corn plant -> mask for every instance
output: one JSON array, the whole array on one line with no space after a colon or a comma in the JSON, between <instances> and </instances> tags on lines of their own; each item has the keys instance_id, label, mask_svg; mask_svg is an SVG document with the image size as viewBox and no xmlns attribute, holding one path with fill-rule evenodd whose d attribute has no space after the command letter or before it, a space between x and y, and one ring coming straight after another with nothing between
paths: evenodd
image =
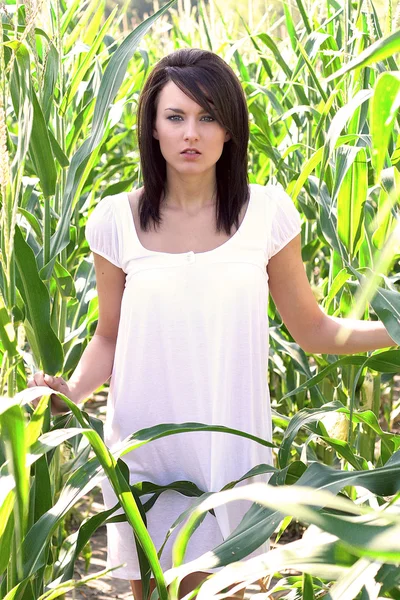
<instances>
[{"instance_id":1,"label":"corn plant","mask_svg":"<svg viewBox=\"0 0 400 600\"><path fill-rule=\"evenodd\" d=\"M234 581L244 585L268 573L281 576L276 588L294 598L400 598L398 575L397 512L399 436L382 428L382 411L390 426L399 406L393 403L393 378L399 368L399 350L385 350L349 356L308 355L292 341L271 300L269 310L272 351L268 375L273 396L273 441L255 440L274 447L275 465L257 465L240 480L265 472L272 474L269 486L236 488L233 481L217 494L203 491L190 482L173 482L164 489L150 481L130 486L122 455L158 437L189 431L222 431L229 436L249 434L200 424L168 424L133 433L115 456L103 445L101 423L73 405L66 416L51 419L45 397L34 412L25 406L30 394L14 397L25 388L27 374L39 369L69 378L96 326L97 312L93 267L84 235L85 218L99 198L140 185L139 155L134 137L136 101L149 67L164 54L182 45L206 47L220 54L236 71L246 93L251 121L249 164L250 182L280 182L303 213L302 252L306 271L322 309L333 316L382 320L394 341L399 342L398 241L397 201L399 192L399 4L394 14L389 0L383 25L371 0L340 5L329 0L314 13L299 0L292 7L283 0L280 15L259 20L230 19L215 2L166 4L131 32L120 33L124 14L116 8L106 17L104 2L50 1L47 14L42 3L10 4L0 10L0 177L1 222L0 243L0 394L7 394L0 407L0 556L1 598L55 598L87 580L73 582L74 562L96 529L105 522L128 519L135 531L145 596L151 574L158 582L152 599L166 597L166 585L172 583L172 598L177 598L179 579L186 573L221 565L225 568L202 585L198 598L212 598ZM245 497L254 502L238 528L220 546L194 563L184 564L185 547L197 522L217 504ZM171 531L185 522L174 545L174 569L163 574L158 563L163 548L156 549L146 533L146 512L166 488L194 497L192 508L171 525ZM63 526L74 505L107 475L120 499L116 508L87 519L72 535ZM307 537L252 562L245 559L278 528L281 534L293 517L318 528L314 538ZM142 505L140 496L151 493L153 498ZM285 577L288 568L294 568L299 574ZM124 515L113 514L122 505Z\"/></svg>"},{"instance_id":2,"label":"corn plant","mask_svg":"<svg viewBox=\"0 0 400 600\"><path fill-rule=\"evenodd\" d=\"M359 575L358 584L366 585L355 566L359 558L364 557L368 568L370 563L388 566L379 575L390 573L390 579L377 582L396 588L399 568L394 568L398 554L395 530L397 516L396 503L400 486L399 456L400 436L382 431L368 411L355 412L355 419L374 429L391 455L385 465L374 470L366 468L364 459L355 455L343 441L329 437L321 420L329 411L349 416L349 410L337 402L298 413L287 428L279 451L283 463L300 428L307 429L344 457L354 469L345 471L314 461L307 466L304 461L295 461L280 468L265 464L256 466L238 481L231 482L218 493L204 492L190 482L172 482L167 487L148 482L131 485L123 457L128 452L162 437L192 431L214 431L243 436L263 445L272 446L268 441L237 430L197 423L159 425L133 433L112 454L105 446L97 423L61 394L71 410L47 432L43 433L49 396L44 396L29 420L24 415L24 402L45 393L47 388L32 388L10 400L4 398L0 415L1 434L5 449L5 459L0 470L2 499L0 517L0 565L3 571L2 594L3 598L53 598L86 581L74 582L72 578L74 564L80 552L94 531L105 522L129 520L135 532L145 582L153 572L158 584L153 598L166 598L166 585L172 583L171 594L173 599L180 578L192 571L227 565L226 570L210 577L204 592L208 594L227 587L229 581L249 583L262 574L290 567L324 580L322 587L327 590L332 581L351 576L353 567ZM199 519L221 503L244 497L254 502L238 527L221 545L190 563L182 565L185 547ZM174 544L174 569L163 574L158 564L163 547L157 552L146 530L146 512L167 488L195 498L191 507L172 524L167 537L187 518ZM52 536L72 506L106 476L111 481L119 501L116 506L84 521L77 532L64 541L57 561L52 554ZM271 535L286 514L299 518L331 534L328 541L318 533L317 548L306 539L296 546L293 555L290 548L245 562L245 558ZM56 447L73 438L79 439L70 469L66 472L56 502L52 495L49 468L56 457ZM381 503L372 509L335 496L351 486L363 487ZM253 484L234 489L238 482L262 473L273 473L269 485ZM124 509L124 515L112 516L121 505ZM140 499L144 494L153 496L143 505ZM94 455L88 460L87 450L90 445ZM238 580L237 561L243 562ZM40 488L41 493L34 495L31 489Z\"/></svg>"}]
</instances>

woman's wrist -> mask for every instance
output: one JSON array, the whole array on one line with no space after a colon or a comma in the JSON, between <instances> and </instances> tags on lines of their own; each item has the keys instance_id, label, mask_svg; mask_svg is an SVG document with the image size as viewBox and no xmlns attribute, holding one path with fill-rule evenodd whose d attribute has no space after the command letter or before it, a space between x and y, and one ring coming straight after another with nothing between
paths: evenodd
<instances>
[{"instance_id":1,"label":"woman's wrist","mask_svg":"<svg viewBox=\"0 0 400 600\"><path fill-rule=\"evenodd\" d=\"M76 385L72 382L67 382L68 384L69 391L67 395L70 399L70 400L76 404L78 404L81 398L81 394L79 394L79 390L78 390Z\"/></svg>"}]
</instances>

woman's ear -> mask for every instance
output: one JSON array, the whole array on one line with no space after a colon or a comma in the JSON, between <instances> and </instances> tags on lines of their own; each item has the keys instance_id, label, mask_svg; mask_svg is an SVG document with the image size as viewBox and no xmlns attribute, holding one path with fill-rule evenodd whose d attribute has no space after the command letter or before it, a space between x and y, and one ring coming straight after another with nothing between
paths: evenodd
<instances>
[{"instance_id":1,"label":"woman's ear","mask_svg":"<svg viewBox=\"0 0 400 600\"><path fill-rule=\"evenodd\" d=\"M229 141L231 138L230 134L228 133L230 132L226 132L225 137L225 142Z\"/></svg>"},{"instance_id":2,"label":"woman's ear","mask_svg":"<svg viewBox=\"0 0 400 600\"><path fill-rule=\"evenodd\" d=\"M153 131L153 136L155 139L159 139L157 130L154 126Z\"/></svg>"}]
</instances>

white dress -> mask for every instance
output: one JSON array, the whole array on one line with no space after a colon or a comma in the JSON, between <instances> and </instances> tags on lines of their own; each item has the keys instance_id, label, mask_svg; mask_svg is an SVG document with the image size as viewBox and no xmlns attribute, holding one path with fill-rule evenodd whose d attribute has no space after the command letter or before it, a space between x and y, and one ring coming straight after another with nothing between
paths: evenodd
<instances>
[{"instance_id":1,"label":"white dress","mask_svg":"<svg viewBox=\"0 0 400 600\"><path fill-rule=\"evenodd\" d=\"M301 231L300 216L291 199L279 185L250 184L250 201L241 225L231 238L215 249L205 252L166 253L144 249L138 238L126 192L106 197L99 202L87 221L86 236L91 249L122 269L126 275L114 364L110 383L105 430L105 442L111 448L137 430L163 423L197 422L232 427L271 441L272 430L267 372L269 351L268 308L269 287L266 269L267 261ZM218 491L226 484L241 477L252 468L261 463L273 464L272 450L248 439L220 432L188 432L158 439L122 457L130 469L131 483L146 481L164 485L177 480L189 480L205 491ZM230 503L215 509L216 518L209 513L191 538L185 558L187 562L216 547L234 530L252 504L244 500ZM132 529L128 523L107 525L108 549L108 567L127 563L111 574L123 579L141 579ZM192 504L194 499L166 490L146 514L148 530L157 549L161 547L169 528L180 514ZM160 561L164 572L172 566L171 549L176 536L176 529L164 548ZM116 499L107 479L102 487L106 509L115 506ZM268 481L268 473L243 482ZM269 550L266 542L250 556L255 556Z\"/></svg>"}]
</instances>

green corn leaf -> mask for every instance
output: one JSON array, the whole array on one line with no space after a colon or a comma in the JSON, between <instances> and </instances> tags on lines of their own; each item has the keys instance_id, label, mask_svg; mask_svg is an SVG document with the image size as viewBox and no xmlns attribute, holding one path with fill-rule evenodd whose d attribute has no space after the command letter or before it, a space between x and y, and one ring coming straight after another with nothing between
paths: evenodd
<instances>
[{"instance_id":1,"label":"green corn leaf","mask_svg":"<svg viewBox=\"0 0 400 600\"><path fill-rule=\"evenodd\" d=\"M99 2L95 0L89 0L89 1L82 12L74 11L73 16L79 17L75 21L74 26L71 31L64 41L64 48L66 53L68 53L78 39L81 34L85 31L86 27L92 16L94 12L99 9Z\"/></svg>"},{"instance_id":2,"label":"green corn leaf","mask_svg":"<svg viewBox=\"0 0 400 600\"><path fill-rule=\"evenodd\" d=\"M291 44L293 50L296 50L297 42L298 38L297 37L295 25L292 17L288 3L284 0L283 2L283 6L286 23L286 27L288 32Z\"/></svg>"},{"instance_id":3,"label":"green corn leaf","mask_svg":"<svg viewBox=\"0 0 400 600\"><path fill-rule=\"evenodd\" d=\"M104 569L96 573L89 575L78 580L72 580L66 581L57 585L52 585L50 590L40 596L37 600L53 600L62 596L64 599L66 593L73 590L81 587L92 581L99 579L103 577L114 570L119 567L114 567L109 569Z\"/></svg>"},{"instance_id":4,"label":"green corn leaf","mask_svg":"<svg viewBox=\"0 0 400 600\"><path fill-rule=\"evenodd\" d=\"M74 97L81 83L92 64L93 59L101 45L106 34L114 20L115 15L119 7L115 7L98 33L97 33L95 41L83 60L73 78L65 94L60 106L59 112L62 117L65 113L69 104Z\"/></svg>"},{"instance_id":5,"label":"green corn leaf","mask_svg":"<svg viewBox=\"0 0 400 600\"><path fill-rule=\"evenodd\" d=\"M42 110L33 87L31 85L31 99L33 107L33 119L32 130L29 149L37 176L39 177L42 190L44 196L49 197L55 194L57 178L57 174L51 145L47 127Z\"/></svg>"},{"instance_id":6,"label":"green corn leaf","mask_svg":"<svg viewBox=\"0 0 400 600\"><path fill-rule=\"evenodd\" d=\"M25 424L23 414L21 408L16 401L9 401L6 408L0 415L0 420L1 436L4 441L8 463L15 481L16 495L15 509L14 514L16 547L20 547L24 539L27 526L29 498L29 474L25 462ZM23 566L21 557L16 561L18 580L22 580Z\"/></svg>"},{"instance_id":7,"label":"green corn leaf","mask_svg":"<svg viewBox=\"0 0 400 600\"><path fill-rule=\"evenodd\" d=\"M50 323L50 300L47 289L38 273L36 261L32 250L24 239L18 226L16 226L14 240L16 261L20 278L18 286L27 308L27 317L34 333L44 371L49 374L55 375L61 372L63 363L63 352L61 344L53 330Z\"/></svg>"},{"instance_id":8,"label":"green corn leaf","mask_svg":"<svg viewBox=\"0 0 400 600\"><path fill-rule=\"evenodd\" d=\"M312 64L312 60L315 56L320 46L330 37L328 34L314 33L308 38L304 48L299 41L297 42L298 46L297 47L300 52L301 57L294 71L294 78L302 67L304 62L307 66L313 81L323 101L327 103L328 97L320 83L319 77Z\"/></svg>"},{"instance_id":9,"label":"green corn leaf","mask_svg":"<svg viewBox=\"0 0 400 600\"><path fill-rule=\"evenodd\" d=\"M10 591L4 598L4 600L20 600L25 597L24 596L24 592L29 582L30 578L26 578L15 586Z\"/></svg>"},{"instance_id":10,"label":"green corn leaf","mask_svg":"<svg viewBox=\"0 0 400 600\"><path fill-rule=\"evenodd\" d=\"M296 0L296 3L301 16L305 27L308 35L312 32L312 29L308 18L307 13L302 0Z\"/></svg>"},{"instance_id":11,"label":"green corn leaf","mask_svg":"<svg viewBox=\"0 0 400 600\"><path fill-rule=\"evenodd\" d=\"M375 578L382 564L378 561L372 562L364 558L360 558L347 573L344 574L331 588L326 596L327 600L353 600L362 589L366 585L375 583Z\"/></svg>"},{"instance_id":12,"label":"green corn leaf","mask_svg":"<svg viewBox=\"0 0 400 600\"><path fill-rule=\"evenodd\" d=\"M51 111L53 107L56 84L59 72L59 55L57 50L53 43L49 41L46 64L43 79L43 83L42 96L40 100L46 124L50 121ZM58 161L58 157L53 144L54 137L50 129L48 129L50 140L54 154Z\"/></svg>"},{"instance_id":13,"label":"green corn leaf","mask_svg":"<svg viewBox=\"0 0 400 600\"><path fill-rule=\"evenodd\" d=\"M55 158L58 162L61 167L64 168L69 166L69 160L67 156L62 149L57 140L54 136L50 129L48 131L49 139L53 153Z\"/></svg>"},{"instance_id":14,"label":"green corn leaf","mask_svg":"<svg viewBox=\"0 0 400 600\"><path fill-rule=\"evenodd\" d=\"M9 491L0 504L0 575L2 575L9 565L10 559L10 549L12 544L14 533L14 521L13 512L15 499L15 495L13 491Z\"/></svg>"},{"instance_id":15,"label":"green corn leaf","mask_svg":"<svg viewBox=\"0 0 400 600\"><path fill-rule=\"evenodd\" d=\"M60 32L62 37L64 36L68 28L72 23L73 19L76 14L78 7L79 9L80 1L78 0L73 0L73 2L69 3L65 12L62 14Z\"/></svg>"},{"instance_id":16,"label":"green corn leaf","mask_svg":"<svg viewBox=\"0 0 400 600\"><path fill-rule=\"evenodd\" d=\"M361 54L349 62L338 71L337 71L325 80L328 82L336 78L340 78L347 73L356 68L365 67L372 64L392 57L395 53L400 51L400 30L399 30L385 38L380 39L366 48Z\"/></svg>"},{"instance_id":17,"label":"green corn leaf","mask_svg":"<svg viewBox=\"0 0 400 600\"><path fill-rule=\"evenodd\" d=\"M302 588L303 600L315 600L313 582L312 576L306 573L303 573L303 583Z\"/></svg>"},{"instance_id":18,"label":"green corn leaf","mask_svg":"<svg viewBox=\"0 0 400 600\"><path fill-rule=\"evenodd\" d=\"M62 560L58 568L58 576L61 575L60 582L65 582L73 577L75 563L83 549L97 529L110 520L109 519L119 506L119 503L116 506L106 511L102 511L83 521L78 530L78 531L67 537L64 543L66 550Z\"/></svg>"},{"instance_id":19,"label":"green corn leaf","mask_svg":"<svg viewBox=\"0 0 400 600\"><path fill-rule=\"evenodd\" d=\"M369 357L353 355L345 356L333 362L310 379L303 383L295 389L285 394L281 399L284 399L315 385L324 379L330 372L334 371L339 367L346 365L352 365L362 367L360 368L368 367L383 373L397 373L400 368L400 350L389 350L375 353Z\"/></svg>"},{"instance_id":20,"label":"green corn leaf","mask_svg":"<svg viewBox=\"0 0 400 600\"><path fill-rule=\"evenodd\" d=\"M361 105L373 96L373 90L367 90L363 89L358 91L354 97L345 105L338 110L332 120L329 127L324 147L324 154L321 165L320 176L320 182L319 187L321 187L327 164L331 158L335 147L343 129L348 121L359 107Z\"/></svg>"},{"instance_id":21,"label":"green corn leaf","mask_svg":"<svg viewBox=\"0 0 400 600\"><path fill-rule=\"evenodd\" d=\"M4 348L7 352L10 357L18 355L18 350L16 345L15 332L9 319L9 315L4 303L2 296L0 294L0 339L2 343Z\"/></svg>"},{"instance_id":22,"label":"green corn leaf","mask_svg":"<svg viewBox=\"0 0 400 600\"><path fill-rule=\"evenodd\" d=\"M336 276L333 281L331 285L328 293L325 298L324 303L324 308L327 314L329 312L330 306L333 301L335 297L341 290L345 284L351 277L346 269L342 269Z\"/></svg>"},{"instance_id":23,"label":"green corn leaf","mask_svg":"<svg viewBox=\"0 0 400 600\"><path fill-rule=\"evenodd\" d=\"M397 111L400 105L400 72L394 73L381 73L378 77L375 86L374 94L370 106L371 133L372 139L372 160L375 171L375 176L379 182L388 150L388 144L393 132L393 127L396 117ZM400 46L400 37L399 39L399 48Z\"/></svg>"},{"instance_id":24,"label":"green corn leaf","mask_svg":"<svg viewBox=\"0 0 400 600\"><path fill-rule=\"evenodd\" d=\"M370 285L368 278L352 267L348 263L347 267L360 282L364 287L367 290L368 296L372 295L369 301L374 310L386 328L390 336L396 344L400 344L400 293L377 286L371 280L374 285ZM374 274L370 270L371 276ZM368 291L370 286L370 293Z\"/></svg>"},{"instance_id":25,"label":"green corn leaf","mask_svg":"<svg viewBox=\"0 0 400 600\"><path fill-rule=\"evenodd\" d=\"M268 537L267 532L272 533L270 523L271 517L280 511L280 520L284 514L291 515L307 523L313 524L341 539L349 550L358 556L377 557L396 563L400 552L399 540L395 538L400 527L400 520L398 516L357 506L350 501L335 496L329 490L343 486L344 480L349 485L363 485L371 475L377 480L379 475L370 471L357 474L346 472L336 472L341 481L336 481L336 485L324 485L321 477L316 483L316 469L329 470L334 478L335 470L315 463L305 472L313 489L312 493L306 482L306 477L300 478L297 485L275 487L265 483L254 484L216 493L209 497L193 511L188 521L181 529L176 539L173 550L174 566L178 567L182 564L187 544L195 526L196 520L206 511L234 499L247 498L255 503L234 532L218 547L185 565L179 571L180 575L191 572L229 564L246 556ZM178 573L178 569L173 569L166 574L166 584ZM361 527L359 516L364 516ZM241 551L246 545L246 555ZM336 511L343 511L345 515L340 515ZM400 482L397 475L397 487ZM381 535L378 541L377 531ZM322 483L324 490L319 489Z\"/></svg>"},{"instance_id":26,"label":"green corn leaf","mask_svg":"<svg viewBox=\"0 0 400 600\"><path fill-rule=\"evenodd\" d=\"M338 219L337 224L339 237L346 247L350 257L353 258L357 253L360 245L364 238L363 221L363 205L367 199L368 189L368 183L367 160L365 149L357 147L339 147L337 161L337 169L338 177L336 190L337 192L337 215Z\"/></svg>"}]
</instances>

